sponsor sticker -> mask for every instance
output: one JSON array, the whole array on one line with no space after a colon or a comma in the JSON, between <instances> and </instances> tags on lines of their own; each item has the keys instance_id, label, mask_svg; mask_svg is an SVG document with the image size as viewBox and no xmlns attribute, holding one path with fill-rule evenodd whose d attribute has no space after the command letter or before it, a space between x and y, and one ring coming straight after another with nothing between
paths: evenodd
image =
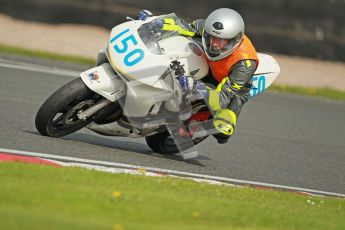
<instances>
[{"instance_id":1,"label":"sponsor sticker","mask_svg":"<svg viewBox=\"0 0 345 230\"><path fill-rule=\"evenodd\" d=\"M90 79L91 84L95 81L98 83L100 83L99 79L99 75L97 71L93 72L88 74L89 81Z\"/></svg>"}]
</instances>

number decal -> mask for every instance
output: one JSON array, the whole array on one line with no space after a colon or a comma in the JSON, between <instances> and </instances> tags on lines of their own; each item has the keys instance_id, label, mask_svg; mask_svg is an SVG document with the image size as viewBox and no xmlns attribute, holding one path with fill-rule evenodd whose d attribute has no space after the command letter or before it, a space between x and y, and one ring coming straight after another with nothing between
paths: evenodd
<instances>
[{"instance_id":1,"label":"number decal","mask_svg":"<svg viewBox=\"0 0 345 230\"><path fill-rule=\"evenodd\" d=\"M123 48L119 48L119 45L114 45L114 49L117 50L115 51L121 54L126 52L128 50L129 42L130 41L135 45L139 44L138 43L134 36L132 35L129 36L125 38L121 41L122 47Z\"/></svg>"},{"instance_id":2,"label":"number decal","mask_svg":"<svg viewBox=\"0 0 345 230\"><path fill-rule=\"evenodd\" d=\"M144 57L144 51L141 49L136 49L132 51L126 55L124 59L124 63L128 66L132 66L136 64L141 61ZM137 56L134 58L133 57L133 56ZM129 59L133 59L134 60L131 60Z\"/></svg>"},{"instance_id":3,"label":"number decal","mask_svg":"<svg viewBox=\"0 0 345 230\"><path fill-rule=\"evenodd\" d=\"M266 79L264 75L258 77L256 76L254 76L253 79L253 84L254 86L256 81L257 83L257 87L252 86L250 93L251 95L249 96L254 96L262 92L266 89Z\"/></svg>"},{"instance_id":4,"label":"number decal","mask_svg":"<svg viewBox=\"0 0 345 230\"><path fill-rule=\"evenodd\" d=\"M112 38L110 42L112 43L120 37L130 31L128 30L130 29L127 29L118 34L113 38Z\"/></svg>"},{"instance_id":5,"label":"number decal","mask_svg":"<svg viewBox=\"0 0 345 230\"><path fill-rule=\"evenodd\" d=\"M131 31L128 29L126 29L121 32L113 37L110 41L110 43L112 43L116 42L116 43L113 47L115 51L116 52L120 54L125 54L124 59L124 64L127 66L133 66L142 61L145 55L144 51L141 49L135 47L138 45L138 41L136 39L133 34L129 33ZM122 38L122 40L118 39Z\"/></svg>"}]
</instances>

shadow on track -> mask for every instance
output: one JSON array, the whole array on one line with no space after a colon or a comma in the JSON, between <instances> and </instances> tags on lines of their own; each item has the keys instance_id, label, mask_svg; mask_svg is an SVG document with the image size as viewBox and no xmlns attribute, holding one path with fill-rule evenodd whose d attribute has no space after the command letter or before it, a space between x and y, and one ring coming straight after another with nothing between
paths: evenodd
<instances>
[{"instance_id":1,"label":"shadow on track","mask_svg":"<svg viewBox=\"0 0 345 230\"><path fill-rule=\"evenodd\" d=\"M106 148L121 150L133 152L141 154L148 155L159 158L169 159L175 161L184 162L188 164L204 167L206 165L201 164L199 160L211 160L210 158L200 155L194 159L184 160L179 154L173 155L165 155L154 152L145 144L141 143L135 142L133 138L128 138L129 141L125 140L117 140L116 137L112 137L112 139L94 135L90 134L80 133L74 133L58 139L63 140L82 142L88 144L100 146ZM24 132L32 134L43 137L38 133L36 131L32 131L24 130ZM49 138L48 136L44 138Z\"/></svg>"}]
</instances>

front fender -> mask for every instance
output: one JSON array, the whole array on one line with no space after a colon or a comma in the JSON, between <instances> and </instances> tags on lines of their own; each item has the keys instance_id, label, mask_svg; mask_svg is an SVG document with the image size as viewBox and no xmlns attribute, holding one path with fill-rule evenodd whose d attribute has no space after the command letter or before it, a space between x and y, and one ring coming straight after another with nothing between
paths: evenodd
<instances>
[{"instance_id":1,"label":"front fender","mask_svg":"<svg viewBox=\"0 0 345 230\"><path fill-rule=\"evenodd\" d=\"M125 83L117 76L112 68L109 63L105 63L101 65L85 71L80 74L82 80L88 88L100 95L113 102L125 95L126 89Z\"/></svg>"}]
</instances>

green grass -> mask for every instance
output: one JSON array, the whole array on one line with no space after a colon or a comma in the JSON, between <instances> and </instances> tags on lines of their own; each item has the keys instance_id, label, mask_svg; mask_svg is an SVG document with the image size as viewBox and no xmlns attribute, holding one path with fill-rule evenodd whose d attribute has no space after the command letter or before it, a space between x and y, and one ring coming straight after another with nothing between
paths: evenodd
<instances>
[{"instance_id":1,"label":"green grass","mask_svg":"<svg viewBox=\"0 0 345 230\"><path fill-rule=\"evenodd\" d=\"M251 188L243 188L211 185L180 179L137 176L123 174L117 175L78 168L58 168L46 166L17 163L0 163L0 229L118 229L138 229L142 230L163 229L235 229L239 230L286 229L341 230L345 229L345 199L311 197L285 192L256 190Z\"/></svg>"},{"instance_id":2,"label":"green grass","mask_svg":"<svg viewBox=\"0 0 345 230\"><path fill-rule=\"evenodd\" d=\"M284 92L296 94L303 95L313 96L326 98L334 100L340 100L345 101L345 92L332 89L328 88L322 88L318 89L316 88L300 87L288 86L272 85L268 90L268 91L275 92Z\"/></svg>"},{"instance_id":3,"label":"green grass","mask_svg":"<svg viewBox=\"0 0 345 230\"><path fill-rule=\"evenodd\" d=\"M47 59L59 61L70 62L80 64L85 64L91 66L95 65L95 59L86 58L77 56L65 55L61 55L48 52L38 51L27 49L9 46L1 45L0 43L0 53L14 54L17 55ZM315 89L317 88L298 87L290 86L272 85L268 91L293 93L295 94L313 96L321 97L336 100L340 100L345 101L345 92L327 88Z\"/></svg>"},{"instance_id":4,"label":"green grass","mask_svg":"<svg viewBox=\"0 0 345 230\"><path fill-rule=\"evenodd\" d=\"M28 49L9 46L1 45L0 43L0 53L11 54L19 55L22 56L33 57L52 60L58 61L69 62L80 64L84 64L92 66L95 65L95 59L87 58L78 56L68 55L62 55L48 52L32 50Z\"/></svg>"}]
</instances>

